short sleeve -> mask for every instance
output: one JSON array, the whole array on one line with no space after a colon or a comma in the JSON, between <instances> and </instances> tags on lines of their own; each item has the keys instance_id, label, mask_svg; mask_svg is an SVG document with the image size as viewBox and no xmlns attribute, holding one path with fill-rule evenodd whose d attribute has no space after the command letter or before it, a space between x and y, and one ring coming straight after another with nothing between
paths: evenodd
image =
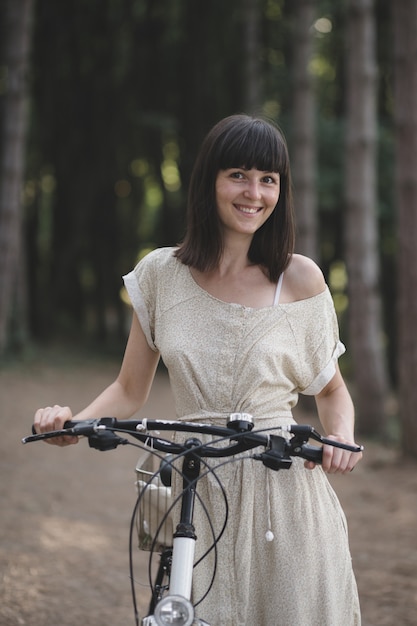
<instances>
[{"instance_id":1,"label":"short sleeve","mask_svg":"<svg viewBox=\"0 0 417 626\"><path fill-rule=\"evenodd\" d=\"M148 344L152 350L157 351L154 340L157 288L158 283L157 276L157 251L149 254L141 260L131 272L123 276L124 283L130 299L131 303L140 323Z\"/></svg>"},{"instance_id":2,"label":"short sleeve","mask_svg":"<svg viewBox=\"0 0 417 626\"><path fill-rule=\"evenodd\" d=\"M340 341L338 322L332 298L328 287L324 292L306 303L300 326L302 330L301 334L296 332L299 363L299 374L298 378L299 392L305 395L318 395L334 376L338 359L345 351L345 345Z\"/></svg>"},{"instance_id":3,"label":"short sleeve","mask_svg":"<svg viewBox=\"0 0 417 626\"><path fill-rule=\"evenodd\" d=\"M336 344L330 359L321 371L316 376L312 382L300 392L304 395L317 395L331 380L336 372L336 364L339 358L346 350L344 344L339 340Z\"/></svg>"}]
</instances>

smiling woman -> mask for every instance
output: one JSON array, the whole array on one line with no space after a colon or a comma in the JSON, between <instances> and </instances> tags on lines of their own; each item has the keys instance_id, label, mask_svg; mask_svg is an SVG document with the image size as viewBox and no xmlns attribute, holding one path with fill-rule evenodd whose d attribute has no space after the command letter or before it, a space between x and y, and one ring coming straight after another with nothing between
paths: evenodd
<instances>
[{"instance_id":1,"label":"smiling woman","mask_svg":"<svg viewBox=\"0 0 417 626\"><path fill-rule=\"evenodd\" d=\"M240 115L224 119L208 133L194 167L189 194L187 235L180 247L152 250L124 279L134 310L130 334L119 376L76 419L114 415L120 419L128 418L146 403L160 356L167 367L178 420L223 423L231 413L251 413L263 428L282 428L294 423L292 411L300 393L314 396L323 428L330 440L354 446L354 408L337 364L343 352L333 302L320 270L313 261L294 253L294 226L288 154L283 136L275 126L261 119ZM243 464L224 464L217 473L231 503L229 521L223 529L218 483L208 475L199 480L199 494L205 508L195 512L198 559L206 554L208 566L194 568L192 597L200 600L201 616L210 623L231 626L284 623L290 626L360 626L360 617L357 590L351 562L344 513L324 473L349 474L362 455L324 445L322 467L300 463L278 477L248 457ZM73 412L57 405L36 411L35 428L42 433L60 426ZM210 547L213 535L219 538L215 579L211 580L214 554ZM58 445L70 444L63 436Z\"/></svg>"}]
</instances>

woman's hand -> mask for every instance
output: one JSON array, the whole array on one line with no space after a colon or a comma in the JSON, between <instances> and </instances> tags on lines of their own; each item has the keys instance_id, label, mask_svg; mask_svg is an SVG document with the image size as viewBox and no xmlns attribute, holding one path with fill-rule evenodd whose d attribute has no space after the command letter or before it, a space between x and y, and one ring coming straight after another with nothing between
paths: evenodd
<instances>
[{"instance_id":1,"label":"woman's hand","mask_svg":"<svg viewBox=\"0 0 417 626\"><path fill-rule=\"evenodd\" d=\"M363 452L350 452L350 451L328 445L324 445L323 448L322 467L325 472L331 474L340 473L345 474L351 472L363 456ZM329 435L327 439L354 446L358 445L354 442L346 439L340 436L333 436ZM315 469L316 464L312 462L306 461L304 465L308 469Z\"/></svg>"},{"instance_id":2,"label":"woman's hand","mask_svg":"<svg viewBox=\"0 0 417 626\"><path fill-rule=\"evenodd\" d=\"M34 426L37 433L43 433L62 429L65 422L72 419L72 412L70 408L57 405L50 407L41 408L36 411L34 419ZM64 436L44 440L50 444L62 447L77 443L79 438L75 436Z\"/></svg>"},{"instance_id":3,"label":"woman's hand","mask_svg":"<svg viewBox=\"0 0 417 626\"><path fill-rule=\"evenodd\" d=\"M351 472L359 461L361 460L363 455L362 452L352 452L328 445L323 445L323 454L322 467L325 472L331 474L339 473L344 474ZM340 436L333 436L331 435L326 438L345 444L356 445L354 441L350 441Z\"/></svg>"}]
</instances>

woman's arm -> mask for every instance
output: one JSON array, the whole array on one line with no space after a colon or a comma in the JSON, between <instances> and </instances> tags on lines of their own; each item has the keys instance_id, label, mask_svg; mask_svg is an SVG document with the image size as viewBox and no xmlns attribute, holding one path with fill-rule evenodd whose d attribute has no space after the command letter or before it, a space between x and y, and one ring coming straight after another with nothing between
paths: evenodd
<instances>
[{"instance_id":1,"label":"woman's arm","mask_svg":"<svg viewBox=\"0 0 417 626\"><path fill-rule=\"evenodd\" d=\"M110 385L84 409L74 416L74 419L92 419L106 416L127 419L143 406L149 395L159 359L159 353L152 350L148 345L136 314L133 314L132 324L121 368L117 379ZM39 409L35 415L34 424L37 432L45 432L62 428L64 422L73 418L71 408L56 405ZM78 442L78 437L63 437L48 440L48 442L62 446Z\"/></svg>"},{"instance_id":2,"label":"woman's arm","mask_svg":"<svg viewBox=\"0 0 417 626\"><path fill-rule=\"evenodd\" d=\"M355 445L354 434L354 409L352 400L337 364L334 377L315 398L320 420L327 437L343 443ZM345 473L350 472L362 457L362 453L351 452L329 446L323 446L323 460L322 465L325 472L332 473ZM307 467L311 468L313 466L307 463Z\"/></svg>"}]
</instances>

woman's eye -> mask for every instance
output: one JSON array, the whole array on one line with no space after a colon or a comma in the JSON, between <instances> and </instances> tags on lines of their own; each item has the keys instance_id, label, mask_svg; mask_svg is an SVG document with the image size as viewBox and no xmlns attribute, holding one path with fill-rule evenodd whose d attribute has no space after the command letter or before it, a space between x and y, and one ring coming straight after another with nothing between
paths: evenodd
<instances>
[{"instance_id":1,"label":"woman's eye","mask_svg":"<svg viewBox=\"0 0 417 626\"><path fill-rule=\"evenodd\" d=\"M239 179L243 178L243 174L241 172L235 171L230 174L231 178L234 178Z\"/></svg>"},{"instance_id":2,"label":"woman's eye","mask_svg":"<svg viewBox=\"0 0 417 626\"><path fill-rule=\"evenodd\" d=\"M263 178L263 180L265 183L272 184L276 182L274 178L274 177L268 175Z\"/></svg>"}]
</instances>

